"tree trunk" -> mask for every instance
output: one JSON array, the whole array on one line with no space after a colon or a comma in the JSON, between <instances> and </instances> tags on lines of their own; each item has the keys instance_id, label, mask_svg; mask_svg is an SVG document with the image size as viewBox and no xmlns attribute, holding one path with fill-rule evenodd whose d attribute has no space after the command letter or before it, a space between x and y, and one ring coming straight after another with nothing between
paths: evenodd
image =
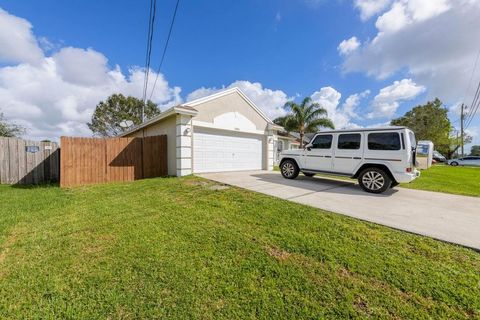
<instances>
[{"instance_id":1,"label":"tree trunk","mask_svg":"<svg viewBox=\"0 0 480 320\"><path fill-rule=\"evenodd\" d=\"M300 148L303 148L304 146L303 139L304 141L304 132L302 131L300 131Z\"/></svg>"}]
</instances>

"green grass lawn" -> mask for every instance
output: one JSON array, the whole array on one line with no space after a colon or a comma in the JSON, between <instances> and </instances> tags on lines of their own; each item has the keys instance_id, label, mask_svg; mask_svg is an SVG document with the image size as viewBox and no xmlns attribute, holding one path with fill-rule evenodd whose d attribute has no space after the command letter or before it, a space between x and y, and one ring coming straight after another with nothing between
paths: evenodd
<instances>
[{"instance_id":1,"label":"green grass lawn","mask_svg":"<svg viewBox=\"0 0 480 320\"><path fill-rule=\"evenodd\" d=\"M444 165L435 165L427 170L422 170L419 178L408 184L402 184L401 186L406 188L417 189L441 192L471 196L480 196L480 168L472 167L455 167Z\"/></svg>"},{"instance_id":2,"label":"green grass lawn","mask_svg":"<svg viewBox=\"0 0 480 320\"><path fill-rule=\"evenodd\" d=\"M131 183L64 189L53 187L21 188L0 185L0 319L114 319L165 318L174 319L197 318L211 319L260 318L276 319L373 317L398 319L429 318L480 318L480 253L427 238L398 231L240 189L213 190L211 182L193 177L143 180Z\"/></svg>"}]
</instances>

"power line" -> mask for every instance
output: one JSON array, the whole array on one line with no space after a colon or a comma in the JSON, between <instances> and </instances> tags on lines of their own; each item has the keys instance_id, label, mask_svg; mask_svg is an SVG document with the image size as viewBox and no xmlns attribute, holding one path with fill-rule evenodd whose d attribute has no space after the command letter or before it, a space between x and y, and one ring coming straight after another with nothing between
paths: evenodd
<instances>
[{"instance_id":1,"label":"power line","mask_svg":"<svg viewBox=\"0 0 480 320\"><path fill-rule=\"evenodd\" d=\"M168 34L165 44L164 48L159 65L156 71L157 72L150 96L149 97L149 101L152 98L157 82L165 57L168 47L176 17L180 1L181 0L177 0L175 8L173 14Z\"/></svg>"},{"instance_id":2,"label":"power line","mask_svg":"<svg viewBox=\"0 0 480 320\"><path fill-rule=\"evenodd\" d=\"M152 48L155 23L156 7L156 0L150 0L149 21L148 27L147 44L145 63L145 67L144 82L142 97L143 104L142 111L142 123L145 117L144 115L144 111L146 100L148 85L150 65Z\"/></svg>"},{"instance_id":3,"label":"power line","mask_svg":"<svg viewBox=\"0 0 480 320\"><path fill-rule=\"evenodd\" d=\"M477 66L480 55L480 47L477 53L473 67L468 84L463 97L461 107L460 121L461 133L461 150L463 156L464 150L464 137L465 131L468 127L475 116L478 109L478 99L480 91L480 81L477 87L473 100L468 109L467 114L464 113L464 109L467 107L464 103L472 82Z\"/></svg>"},{"instance_id":4,"label":"power line","mask_svg":"<svg viewBox=\"0 0 480 320\"><path fill-rule=\"evenodd\" d=\"M462 101L463 102L465 101L466 97L467 94L470 89L471 83L473 79L473 78L477 65L480 55L480 48L479 48L474 64L470 77L467 88L466 88Z\"/></svg>"},{"instance_id":5,"label":"power line","mask_svg":"<svg viewBox=\"0 0 480 320\"><path fill-rule=\"evenodd\" d=\"M465 121L466 123L465 128L469 128L468 127L471 123L477 112L480 104L480 82L479 80L475 94L466 117Z\"/></svg>"},{"instance_id":6,"label":"power line","mask_svg":"<svg viewBox=\"0 0 480 320\"><path fill-rule=\"evenodd\" d=\"M470 106L469 110L466 116L467 119L469 119L472 115L474 109L479 97L480 93L480 80L476 90L471 103Z\"/></svg>"}]
</instances>

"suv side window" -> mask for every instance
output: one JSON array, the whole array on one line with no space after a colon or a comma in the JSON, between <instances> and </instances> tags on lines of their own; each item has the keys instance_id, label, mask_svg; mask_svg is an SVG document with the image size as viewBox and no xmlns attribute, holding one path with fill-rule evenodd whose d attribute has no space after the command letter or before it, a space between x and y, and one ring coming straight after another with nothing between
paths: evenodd
<instances>
[{"instance_id":1,"label":"suv side window","mask_svg":"<svg viewBox=\"0 0 480 320\"><path fill-rule=\"evenodd\" d=\"M338 149L348 149L352 150L360 149L361 135L359 134L340 134L338 137L338 143L337 145Z\"/></svg>"},{"instance_id":2,"label":"suv side window","mask_svg":"<svg viewBox=\"0 0 480 320\"><path fill-rule=\"evenodd\" d=\"M386 132L382 133L368 133L368 150L400 150L401 146L399 134L395 132Z\"/></svg>"},{"instance_id":3,"label":"suv side window","mask_svg":"<svg viewBox=\"0 0 480 320\"><path fill-rule=\"evenodd\" d=\"M332 144L333 136L333 135L328 134L330 135L317 135L312 143L312 149L330 149Z\"/></svg>"}]
</instances>

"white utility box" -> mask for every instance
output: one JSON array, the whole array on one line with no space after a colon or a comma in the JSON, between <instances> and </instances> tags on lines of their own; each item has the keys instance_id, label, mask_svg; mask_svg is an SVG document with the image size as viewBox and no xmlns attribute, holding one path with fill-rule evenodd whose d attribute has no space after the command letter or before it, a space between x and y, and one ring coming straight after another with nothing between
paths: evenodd
<instances>
[{"instance_id":1,"label":"white utility box","mask_svg":"<svg viewBox=\"0 0 480 320\"><path fill-rule=\"evenodd\" d=\"M417 168L420 169L427 169L431 167L433 161L433 157L434 145L432 141L422 140L417 142L416 154Z\"/></svg>"}]
</instances>

